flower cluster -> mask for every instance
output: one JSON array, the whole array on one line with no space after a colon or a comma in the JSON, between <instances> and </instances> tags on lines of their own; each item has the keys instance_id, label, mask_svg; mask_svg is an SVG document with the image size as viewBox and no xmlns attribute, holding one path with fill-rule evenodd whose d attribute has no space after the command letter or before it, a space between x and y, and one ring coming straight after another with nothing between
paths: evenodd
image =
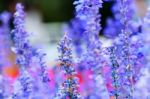
<instances>
[{"instance_id":1,"label":"flower cluster","mask_svg":"<svg viewBox=\"0 0 150 99\"><path fill-rule=\"evenodd\" d=\"M110 27L106 27L104 31L108 33L109 38L105 38L111 42L109 46L103 46L103 39L100 39L99 34L101 27L100 21L101 15L99 11L102 7L103 2L109 1L111 0L75 0L74 3L76 12L75 14L75 18L71 20L68 30L66 30L70 33L64 35L58 45L58 49L59 55L58 59L55 65L49 69L48 68L44 59L46 54L41 50L38 49L31 45L29 39L28 40L29 34L25 28L25 15L24 8L20 2L16 6L16 11L14 14L14 28L10 34L12 36L9 36L10 29L9 26L9 20L11 16L6 12L0 15L0 19L2 23L0 27L0 61L0 99L150 99L150 89L149 85L150 75L150 54L149 47L150 40L149 36L150 16L150 9L143 20L137 20L142 23L135 26L135 21L133 18L133 14L136 13L134 9L134 0L116 0L112 11L115 17L115 21L108 18L108 24ZM13 53L13 58L16 59L14 68L17 68L19 73L12 80L8 75L10 71L11 64L8 59L12 58L12 54L9 53ZM9 43L10 39L12 39L12 45ZM113 34L114 30L116 33L115 37ZM12 52L9 52L11 48ZM74 54L77 57L73 57Z\"/></svg>"},{"instance_id":2,"label":"flower cluster","mask_svg":"<svg viewBox=\"0 0 150 99\"><path fill-rule=\"evenodd\" d=\"M17 4L16 6L16 10L17 10L14 15L14 27L15 27L13 31L12 29L12 34L14 45L15 46L11 49L17 54L17 58L16 60L17 64L18 64L22 67L20 68L25 68L29 66L32 54L31 51L31 46L29 44L28 38L27 40L28 35L24 28L26 27L24 27L25 19L25 14L23 10L23 6L21 4Z\"/></svg>"},{"instance_id":3,"label":"flower cluster","mask_svg":"<svg viewBox=\"0 0 150 99\"><path fill-rule=\"evenodd\" d=\"M60 61L60 65L65 74L66 78L62 85L63 86L60 86L59 92L57 94L55 98L58 99L67 99L65 98L74 99L81 99L81 97L78 92L77 89L78 84L78 80L76 76L75 68L73 66L72 54L71 47L71 40L69 39L67 34L64 35L66 36L64 36L59 44L58 50L60 53L59 59Z\"/></svg>"},{"instance_id":4,"label":"flower cluster","mask_svg":"<svg viewBox=\"0 0 150 99\"><path fill-rule=\"evenodd\" d=\"M111 72L112 80L112 84L114 88L114 89L111 93L114 97L115 95L115 99L120 99L118 98L120 94L119 93L120 84L118 83L120 82L119 79L119 72L118 74L119 70L119 65L116 58L117 58L116 55L116 51L115 53L116 50L114 46L109 48L108 49L109 54L110 52L110 56L111 68Z\"/></svg>"},{"instance_id":5,"label":"flower cluster","mask_svg":"<svg viewBox=\"0 0 150 99\"><path fill-rule=\"evenodd\" d=\"M92 45L91 42L92 41L99 38L99 32L101 28L100 25L100 18L99 9L102 8L102 2L103 4L102 0L92 0L94 1L88 0L76 0L74 3L75 6L76 4L76 17L85 22L85 33L84 33L86 37L87 43L87 47L89 44Z\"/></svg>"},{"instance_id":6,"label":"flower cluster","mask_svg":"<svg viewBox=\"0 0 150 99\"><path fill-rule=\"evenodd\" d=\"M93 85L96 92L95 93L96 97L99 98L104 98L108 97L107 94L108 93L105 88L100 86L105 86L105 84L103 83L100 84L99 82L104 82L102 78L102 69L105 63L105 57L104 59L101 45L101 42L99 38L99 33L101 29L100 23L100 19L101 15L99 13L100 8L102 8L102 5L103 1L101 0L92 0L94 1L88 0L78 0L73 3L76 5L76 17L83 21L84 23L84 27L85 31L84 32L84 36L88 38L86 39L87 43L87 52L85 52L83 56L78 60L80 60L79 65L86 67L86 69L90 69L93 73L92 78L95 85ZM100 93L105 93L105 95L101 94L97 94ZM93 97L93 93L92 92L91 97ZM97 78L101 78L102 79L97 79ZM88 94L90 94L89 92Z\"/></svg>"},{"instance_id":7,"label":"flower cluster","mask_svg":"<svg viewBox=\"0 0 150 99\"><path fill-rule=\"evenodd\" d=\"M25 20L25 15L24 10L22 4L18 3L16 6L16 10L17 10L14 15L14 30L12 30L12 34L14 45L15 46L11 49L15 52L16 56L16 62L20 67L20 75L17 80L16 83L20 85L20 89L19 90L14 88L14 92L12 98L15 99L21 98L19 99L26 98L31 98L33 93L34 87L35 87L33 83L34 83L34 81L31 74L29 73L28 69L33 61L33 59L36 55L37 61L41 67L41 72L42 82L46 83L50 81L49 77L48 76L47 69L44 61L43 60L43 54L34 49L29 43L28 36L29 35L26 31L24 26ZM14 86L15 88L15 83ZM20 93L22 94L19 94Z\"/></svg>"},{"instance_id":8,"label":"flower cluster","mask_svg":"<svg viewBox=\"0 0 150 99\"><path fill-rule=\"evenodd\" d=\"M129 1L130 0L121 0L120 3L120 9L121 7L120 11L121 17L122 15L121 21L123 28L122 26L121 34L119 36L120 40L122 44L121 43L122 47L121 45L122 53L121 51L122 60L121 58L122 64L124 78L123 76L123 88L125 91L124 97L128 98L132 98L133 84L133 65L131 61L131 51L130 49L131 45L130 41L131 43L131 39L130 37L131 33L129 29L130 19L133 18L128 16L129 12L129 6L127 5Z\"/></svg>"},{"instance_id":9,"label":"flower cluster","mask_svg":"<svg viewBox=\"0 0 150 99\"><path fill-rule=\"evenodd\" d=\"M17 10L15 14L14 15L14 25L15 29L13 30L12 31L13 38L14 44L14 48L11 49L16 53L16 62L20 67L20 77L18 78L16 82L18 82L20 86L19 91L14 88L14 91L12 97L14 99L22 98L20 99L26 98L30 98L32 94L33 86L31 74L30 76L27 70L27 67L29 67L31 58L32 57L31 46L30 47L29 42L27 38L28 35L24 28L24 22L25 14L23 10L23 7L19 2L16 6L16 10ZM15 88L15 83L14 86Z\"/></svg>"}]
</instances>

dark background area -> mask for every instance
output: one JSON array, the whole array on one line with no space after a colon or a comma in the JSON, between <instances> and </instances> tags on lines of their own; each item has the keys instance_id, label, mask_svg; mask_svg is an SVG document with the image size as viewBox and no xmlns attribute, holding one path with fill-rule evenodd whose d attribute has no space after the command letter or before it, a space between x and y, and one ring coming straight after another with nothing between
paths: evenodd
<instances>
[{"instance_id":1,"label":"dark background area","mask_svg":"<svg viewBox=\"0 0 150 99\"><path fill-rule=\"evenodd\" d=\"M38 10L41 14L42 12L43 22L68 22L74 17L74 13L75 9L74 10L73 1L75 0L0 0L0 12L4 11L8 11L13 13L15 10L15 6L17 2L20 2L24 4L26 12L27 11L34 9ZM102 29L105 27L106 19L109 17L113 17L112 13L111 12L111 8L114 3L114 1L110 1L112 2L105 2L103 3L103 7L100 11L100 12L102 15L101 19L101 23Z\"/></svg>"},{"instance_id":2,"label":"dark background area","mask_svg":"<svg viewBox=\"0 0 150 99\"><path fill-rule=\"evenodd\" d=\"M43 17L43 21L46 22L56 22L67 21L73 17L73 4L72 6L73 0L0 0L0 10L1 12L5 10L12 12L14 12L15 5L18 1L19 2L23 3L26 9L26 10L30 10L35 9L41 12Z\"/></svg>"}]
</instances>

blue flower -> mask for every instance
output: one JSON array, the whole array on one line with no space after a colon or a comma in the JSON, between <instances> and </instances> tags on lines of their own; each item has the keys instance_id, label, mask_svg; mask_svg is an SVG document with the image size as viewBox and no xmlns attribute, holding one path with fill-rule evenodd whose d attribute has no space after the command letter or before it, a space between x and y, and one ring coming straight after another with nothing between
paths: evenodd
<instances>
[{"instance_id":1,"label":"blue flower","mask_svg":"<svg viewBox=\"0 0 150 99\"><path fill-rule=\"evenodd\" d=\"M16 60L17 64L21 67L19 68L25 68L29 67L31 62L32 62L32 58L36 56L37 59L39 64L41 67L41 73L42 81L45 82L49 82L50 80L48 76L47 65L46 67L44 60L43 62L43 57L46 55L38 51L38 49L34 49L30 44L28 39L28 35L26 31L25 30L24 26L25 18L25 14L23 8L24 8L19 2L16 6L16 10L17 10L14 15L14 24L15 29L13 30L12 31L13 39L14 43L14 47L12 48L13 50L16 54L17 59Z\"/></svg>"},{"instance_id":2,"label":"blue flower","mask_svg":"<svg viewBox=\"0 0 150 99\"><path fill-rule=\"evenodd\" d=\"M22 4L18 3L16 6L16 11L14 15L14 29L12 31L13 39L14 43L14 47L11 49L15 52L16 56L16 61L17 65L21 66L20 67L20 75L16 81L17 82L19 83L20 89L17 90L19 91L16 91L17 89L14 88L14 92L12 97L13 99L20 98L20 99L25 98L30 98L32 94L33 90L33 80L30 74L28 73L27 68L28 67L29 67L31 61L30 61L32 58L32 48L29 44L28 38L27 40L28 35L24 28L24 21L25 15Z\"/></svg>"},{"instance_id":3,"label":"blue flower","mask_svg":"<svg viewBox=\"0 0 150 99\"><path fill-rule=\"evenodd\" d=\"M44 60L44 58L46 55L46 54L42 52L42 51L38 49L34 49L32 52L33 56L36 58L36 62L39 64L40 68L40 77L43 83L47 83L47 85L50 81L50 78L48 76L48 69L46 64Z\"/></svg>"},{"instance_id":4,"label":"blue flower","mask_svg":"<svg viewBox=\"0 0 150 99\"><path fill-rule=\"evenodd\" d=\"M10 48L10 37L9 39L10 35L9 34L10 30L9 25L10 17L10 13L6 12L4 12L0 14L0 21L2 22L0 28L0 53L1 51L0 56L0 61L1 59L0 66L1 64L0 69L2 65L3 66L9 66L10 65L10 61L8 60L7 56L9 56Z\"/></svg>"},{"instance_id":5,"label":"blue flower","mask_svg":"<svg viewBox=\"0 0 150 99\"><path fill-rule=\"evenodd\" d=\"M111 95L115 97L115 99L118 99L120 96L120 85L121 87L120 80L119 65L116 54L116 50L115 46L111 46L113 47L109 47L108 50L108 52L111 54L109 55L111 66L111 72L112 80L112 84L114 88L113 87L113 91L111 91Z\"/></svg>"},{"instance_id":6,"label":"blue flower","mask_svg":"<svg viewBox=\"0 0 150 99\"><path fill-rule=\"evenodd\" d=\"M86 41L86 38L84 36L84 30L85 32L84 26L84 22L81 20L77 18L73 18L75 19L71 20L70 24L68 24L68 26L67 31L68 29L69 34L68 34L71 39L72 37L72 41L74 46L72 46L76 49L75 50L77 57L81 57L81 56L83 52L83 47Z\"/></svg>"},{"instance_id":7,"label":"blue flower","mask_svg":"<svg viewBox=\"0 0 150 99\"><path fill-rule=\"evenodd\" d=\"M65 98L74 99L81 99L81 97L78 92L77 90L78 82L77 78L75 76L76 72L74 67L73 66L73 62L71 48L71 40L69 39L67 34L65 34L65 35L62 39L59 44L58 50L60 53L59 59L60 63L60 66L64 72L66 76L66 78L62 85L60 85L60 89L59 89L57 94L56 95L55 99L67 99Z\"/></svg>"},{"instance_id":8,"label":"blue flower","mask_svg":"<svg viewBox=\"0 0 150 99\"><path fill-rule=\"evenodd\" d=\"M84 33L86 34L84 35L86 38L87 46L91 45L92 47L92 40L95 40L95 38L98 39L99 37L99 33L101 29L100 23L100 19L101 15L99 13L99 9L102 8L102 2L103 4L102 0L76 0L74 3L75 6L76 4L76 17L83 21L84 21L85 25L84 27L85 29Z\"/></svg>"},{"instance_id":9,"label":"blue flower","mask_svg":"<svg viewBox=\"0 0 150 99\"><path fill-rule=\"evenodd\" d=\"M26 32L24 27L25 19L25 14L23 8L23 7L19 2L16 6L16 10L17 10L14 15L14 28L11 33L12 33L13 37L14 47L11 49L17 54L16 58L17 57L16 61L18 65L19 63L20 67L28 67L31 59L32 54L31 49L32 49L30 45L29 44L28 36L27 32Z\"/></svg>"},{"instance_id":10,"label":"blue flower","mask_svg":"<svg viewBox=\"0 0 150 99\"><path fill-rule=\"evenodd\" d=\"M120 65L122 69L123 70L122 75L124 75L124 77L120 79L122 79L122 87L124 90L122 93L124 98L127 97L132 98L133 92L133 61L131 59L131 53L132 55L131 46L131 39L130 35L132 34L132 31L130 31L130 23L132 16L132 14L129 9L129 4L130 0L120 0L122 1L117 1L119 2L120 10L120 14L121 16L120 21L122 25L121 34L119 34L120 45L121 49L121 63Z\"/></svg>"}]
</instances>

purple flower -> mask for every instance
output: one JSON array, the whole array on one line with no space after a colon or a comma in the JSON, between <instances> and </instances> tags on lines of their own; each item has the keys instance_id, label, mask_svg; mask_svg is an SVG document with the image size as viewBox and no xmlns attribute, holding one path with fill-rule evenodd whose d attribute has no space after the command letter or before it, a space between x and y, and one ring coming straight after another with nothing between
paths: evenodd
<instances>
[{"instance_id":1,"label":"purple flower","mask_svg":"<svg viewBox=\"0 0 150 99\"><path fill-rule=\"evenodd\" d=\"M41 67L41 72L42 80L43 82L47 82L49 81L48 77L47 66L46 67L44 60L43 62L43 57L46 55L38 51L38 49L34 49L29 43L27 31L26 33L24 26L24 22L25 14L23 10L23 6L22 5L18 3L16 6L16 10L17 10L15 14L14 15L14 22L15 28L12 32L14 44L14 48L13 49L14 51L17 55L17 61L16 59L18 66L19 64L22 69L22 67L24 68L29 67L31 62L32 62L32 58L36 56L37 59L39 64Z\"/></svg>"},{"instance_id":2,"label":"purple flower","mask_svg":"<svg viewBox=\"0 0 150 99\"><path fill-rule=\"evenodd\" d=\"M121 0L116 0L116 1L112 8L112 11L114 18L111 18L111 21L110 18L108 18L106 24L107 24L105 29L104 30L104 34L107 38L111 38L112 39L118 36L121 32L121 30L123 26L122 21L120 21L120 20L122 16L122 14L120 12L120 7L121 9L120 3L121 5ZM129 0L131 1L127 1L128 9L127 13L126 14L127 18L130 19L131 19L134 14L135 16L135 7L134 0ZM129 28L129 30L133 32L129 35L137 35L138 33L139 31L140 33L139 27L140 29L140 25L137 21L134 20L130 21Z\"/></svg>"},{"instance_id":3,"label":"purple flower","mask_svg":"<svg viewBox=\"0 0 150 99\"><path fill-rule=\"evenodd\" d=\"M46 54L41 51L42 50L34 49L32 54L33 54L34 57L36 57L36 62L39 64L40 68L40 77L43 83L47 83L47 85L50 81L50 78L48 76L48 69L46 64L44 60L44 58Z\"/></svg>"},{"instance_id":4,"label":"purple flower","mask_svg":"<svg viewBox=\"0 0 150 99\"><path fill-rule=\"evenodd\" d=\"M108 92L101 87L99 86L105 86L104 83L98 86L98 82L101 82L101 81L98 81L96 78L101 77L101 70L104 65L105 59L102 54L103 54L101 44L101 42L99 38L99 33L101 29L100 20L101 15L99 13L100 8L102 8L102 5L103 1L101 0L77 0L73 3L76 5L76 17L83 21L84 23L84 29L85 27L84 35L86 38L87 48L87 52L83 54L80 60L79 65L81 65L93 71L94 72L93 77L93 81L94 81L96 85L93 86L95 86L94 89L96 92L93 93L99 98L101 98L104 96L96 93L106 93ZM92 93L91 97L93 95ZM99 80L103 80L101 79L100 79ZM107 98L106 96L105 98Z\"/></svg>"},{"instance_id":5,"label":"purple flower","mask_svg":"<svg viewBox=\"0 0 150 99\"><path fill-rule=\"evenodd\" d=\"M20 99L31 98L33 93L33 86L34 88L33 84L33 80L29 73L25 70L21 70L24 72L21 72L21 76L15 81L14 86L14 91L12 97L12 99Z\"/></svg>"},{"instance_id":6,"label":"purple flower","mask_svg":"<svg viewBox=\"0 0 150 99\"><path fill-rule=\"evenodd\" d=\"M31 61L30 61L32 57L32 51L31 51L32 49L27 38L28 35L24 28L24 21L25 15L22 4L18 3L16 6L16 11L14 15L14 27L15 27L12 31L13 38L14 44L14 48L11 49L15 52L17 60L16 58L16 61L17 65L21 66L20 67L20 73L21 73L20 75L16 81L17 82L20 84L20 89L17 90L20 90L16 92L16 90L14 87L14 92L12 97L13 99L24 98L30 98L32 94L33 88L33 82L32 78L29 74L26 68L29 67Z\"/></svg>"},{"instance_id":7,"label":"purple flower","mask_svg":"<svg viewBox=\"0 0 150 99\"><path fill-rule=\"evenodd\" d=\"M76 71L75 73L75 68L73 66L73 62L71 48L71 40L69 39L67 34L65 34L65 35L62 39L59 44L58 50L60 53L59 59L60 63L60 65L65 74L66 78L62 85L60 87L57 94L56 95L55 99L67 99L65 98L74 99L81 99L81 97L78 92L77 90L78 82L77 78L75 77Z\"/></svg>"},{"instance_id":8,"label":"purple flower","mask_svg":"<svg viewBox=\"0 0 150 99\"><path fill-rule=\"evenodd\" d=\"M70 43L71 45L71 41L68 37L66 33L65 35L62 39L60 43L59 42L58 50L60 53L59 60L60 60L62 64L62 68L65 64L65 63L70 64L72 64L73 59L72 58L72 53ZM66 73L67 73L67 72L66 71Z\"/></svg>"},{"instance_id":9,"label":"purple flower","mask_svg":"<svg viewBox=\"0 0 150 99\"><path fill-rule=\"evenodd\" d=\"M130 0L121 0L119 3L120 8L120 12L121 18L120 18L122 26L121 33L122 34L119 34L120 43L119 47L121 47L121 64L120 64L122 71L121 69L121 73L120 75L124 76L121 78L122 82L121 81L123 90L121 90L122 92L123 98L132 98L133 92L133 62L131 56L132 51L131 50L131 39L130 37L131 33L130 28L129 28L132 16L130 13L131 13L129 9L129 4Z\"/></svg>"},{"instance_id":10,"label":"purple flower","mask_svg":"<svg viewBox=\"0 0 150 99\"><path fill-rule=\"evenodd\" d=\"M142 42L141 44L140 34L136 35L133 35L134 31L131 24L132 24L132 19L133 13L129 5L133 1L131 0L122 0L117 2L120 2L118 3L120 7L120 16L121 30L121 34L119 34L119 37L118 37L120 41L119 44L116 44L118 48L121 52L117 56L120 62L119 61L120 69L120 76L124 76L118 80L122 81L121 82L121 88L120 92L121 94L121 98L133 98L134 89L134 85L138 80L140 75L140 71L143 66L142 63L144 63L144 56L140 57L139 58L139 53L143 54L142 53L141 49L142 47ZM138 40L135 40L136 39Z\"/></svg>"},{"instance_id":11,"label":"purple flower","mask_svg":"<svg viewBox=\"0 0 150 99\"><path fill-rule=\"evenodd\" d=\"M85 27L84 36L86 37L87 47L87 53L85 54L88 54L83 56L88 56L87 59L84 60L87 61L88 66L91 67L93 66L93 68L98 67L99 67L97 63L98 58L95 57L99 56L101 51L100 52L101 46L101 41L99 39L99 32L101 28L100 23L100 18L99 9L102 8L102 2L103 4L102 0L77 0L73 3L76 5L76 17L83 21L85 24L84 29Z\"/></svg>"},{"instance_id":12,"label":"purple flower","mask_svg":"<svg viewBox=\"0 0 150 99\"><path fill-rule=\"evenodd\" d=\"M1 51L0 56L0 61L1 59L0 64L0 90L1 88L0 93L0 97L1 99L8 98L11 92L10 90L10 86L11 86L8 78L3 74L5 66L10 66L11 64L10 59L9 61L8 57L10 53L10 40L9 36L10 38L9 33L10 31L9 26L10 16L11 18L10 13L6 12L4 12L0 14L0 21L2 22L0 26L0 53Z\"/></svg>"},{"instance_id":13,"label":"purple flower","mask_svg":"<svg viewBox=\"0 0 150 99\"><path fill-rule=\"evenodd\" d=\"M87 59L89 59L84 61L86 61L90 64L87 65L90 67L94 66L93 68L97 66L94 64L98 64L95 62L99 62L95 60L98 55L100 55L101 43L99 39L99 32L101 28L100 23L100 18L99 9L102 8L102 2L103 4L102 0L77 0L73 3L76 5L76 17L83 21L85 24L84 29L85 27L84 36L86 37L87 47L87 53L85 53L89 55L85 55L83 56L88 56Z\"/></svg>"},{"instance_id":14,"label":"purple flower","mask_svg":"<svg viewBox=\"0 0 150 99\"><path fill-rule=\"evenodd\" d=\"M34 63L34 58L36 58L36 64L37 62L39 67L40 65L40 80L45 84L48 86L48 83L50 80L48 76L47 66L46 66L44 61L43 58L46 55L42 53L37 49L33 48L30 44L28 38L28 34L25 29L24 27L25 19L25 15L24 10L22 4L18 3L16 6L16 10L17 10L14 15L14 30L13 28L12 33L14 45L15 46L11 49L15 52L16 56L16 62L20 67L20 75L16 81L16 82L20 83L20 88L21 86L20 92L18 92L14 91L13 99L17 97L17 99L20 98L30 98L32 96L33 92L33 86L35 87L33 83L33 80L31 75L28 70L32 63ZM33 68L37 69L36 66L30 68ZM23 92L20 94L18 93ZM44 90L49 90L47 89L46 89ZM39 74L38 72L37 75ZM40 88L40 85L39 86Z\"/></svg>"},{"instance_id":15,"label":"purple flower","mask_svg":"<svg viewBox=\"0 0 150 99\"><path fill-rule=\"evenodd\" d=\"M71 21L68 25L67 30L69 34L68 34L71 39L72 37L72 41L74 46L72 46L76 49L75 50L77 57L81 57L81 55L83 52L83 47L86 41L86 38L84 36L84 30L85 32L84 26L84 22L81 20L77 18L75 18L72 20Z\"/></svg>"},{"instance_id":16,"label":"purple flower","mask_svg":"<svg viewBox=\"0 0 150 99\"><path fill-rule=\"evenodd\" d=\"M17 54L16 58L17 57L16 61L19 66L20 64L21 69L23 67L28 67L31 59L32 54L31 49L32 49L30 45L29 44L29 40L27 39L28 35L26 31L25 30L24 25L25 21L24 17L25 19L25 14L23 8L23 7L19 2L16 6L16 10L17 10L14 15L14 27L16 27L12 30L12 34L14 45L15 46L11 49Z\"/></svg>"},{"instance_id":17,"label":"purple flower","mask_svg":"<svg viewBox=\"0 0 150 99\"><path fill-rule=\"evenodd\" d=\"M10 13L6 12L4 12L0 14L0 21L2 21L2 23L0 27L0 53L1 51L0 56L1 61L0 64L3 66L9 66L10 64L10 62L7 58L10 53L9 54L10 50L10 40L9 36L10 38L9 34L10 30L9 27ZM0 67L1 69L1 65Z\"/></svg>"},{"instance_id":18,"label":"purple flower","mask_svg":"<svg viewBox=\"0 0 150 99\"><path fill-rule=\"evenodd\" d=\"M92 47L92 41L99 38L99 32L101 28L100 23L100 18L99 9L102 8L102 2L103 4L102 0L76 0L74 3L75 6L76 4L76 17L83 21L84 21L85 24L84 29L85 27L85 31L84 31L87 42L87 46L91 45Z\"/></svg>"},{"instance_id":19,"label":"purple flower","mask_svg":"<svg viewBox=\"0 0 150 99\"><path fill-rule=\"evenodd\" d=\"M111 91L111 95L115 97L115 99L119 99L120 95L120 87L121 85L119 79L120 81L119 68L119 64L117 60L116 52L116 48L113 46L108 48L108 52L110 53L109 58L110 58L111 70L112 84L114 88L113 87L113 91Z\"/></svg>"},{"instance_id":20,"label":"purple flower","mask_svg":"<svg viewBox=\"0 0 150 99\"><path fill-rule=\"evenodd\" d=\"M142 35L140 35L136 38L140 38L141 41L141 38L144 42L143 47L139 46L140 45L139 43L137 47L137 44L135 41L136 44L133 45L136 45L137 48L135 48L140 50L137 51L136 49L135 53L137 54L135 58L136 62L136 69L135 75L136 73L136 78L139 78L137 79L136 80L135 86L134 97L136 99L146 99L146 98L148 99L150 96L150 89L149 85L150 75L150 64L149 57L150 53L149 50L150 46L149 48L149 35L150 17L149 18L150 14L150 10L148 7L148 11L145 17L144 16L144 21L142 25ZM140 71L138 70L137 69L139 69L138 66L141 66L141 65L138 64L142 64L142 67L141 69L140 67ZM143 59L143 57L145 61L144 62L142 61ZM139 41L139 39L136 40Z\"/></svg>"}]
</instances>

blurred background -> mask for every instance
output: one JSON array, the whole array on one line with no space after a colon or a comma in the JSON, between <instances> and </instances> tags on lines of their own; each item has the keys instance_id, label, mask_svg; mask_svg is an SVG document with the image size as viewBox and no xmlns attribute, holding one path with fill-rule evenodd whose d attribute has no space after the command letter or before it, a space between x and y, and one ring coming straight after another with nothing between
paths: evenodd
<instances>
[{"instance_id":1,"label":"blurred background","mask_svg":"<svg viewBox=\"0 0 150 99\"><path fill-rule=\"evenodd\" d=\"M74 8L73 4L73 0L0 0L0 13L4 11L7 11L11 13L11 17L12 16L15 10L15 6L17 2L20 2L24 4L26 13L26 30L30 33L31 33L30 39L33 45L42 49L43 49L46 54L47 54L46 59L46 60L50 67L54 65L58 55L57 50L57 46L58 42L61 38L63 34L63 32L62 32L64 28L74 17L75 8ZM100 35L103 36L104 29L106 26L106 19L109 17L114 17L111 11L111 9L115 2L115 0L105 0L104 4L103 5L103 9L99 10L102 15L102 22L101 20L102 28L104 28L100 31ZM144 17L147 10L147 8L150 2L150 0L136 0L136 9L137 16L139 16L140 18ZM13 28L13 23L12 25L13 16L10 21L10 28Z\"/></svg>"}]
</instances>

